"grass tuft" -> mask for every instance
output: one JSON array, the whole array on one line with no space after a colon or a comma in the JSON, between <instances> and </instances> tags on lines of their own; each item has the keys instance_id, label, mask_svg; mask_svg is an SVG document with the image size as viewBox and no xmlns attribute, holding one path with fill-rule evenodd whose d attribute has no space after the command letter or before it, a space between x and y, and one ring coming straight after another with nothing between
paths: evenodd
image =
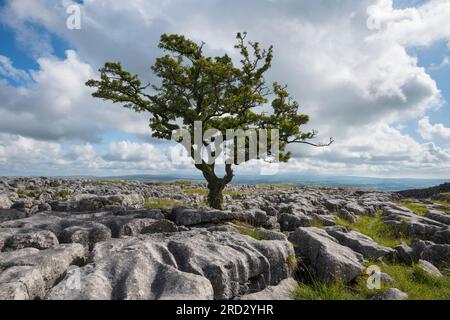
<instances>
[{"instance_id":1,"label":"grass tuft","mask_svg":"<svg viewBox=\"0 0 450 320\"><path fill-rule=\"evenodd\" d=\"M386 224L382 221L380 217L380 212L375 217L367 216L360 216L357 222L352 223L340 218L339 217L336 221L337 224L344 226L357 231L370 237L376 242L383 246L392 247L400 244L404 242L409 244L411 242L411 238L393 226Z\"/></svg>"},{"instance_id":2,"label":"grass tuft","mask_svg":"<svg viewBox=\"0 0 450 320\"><path fill-rule=\"evenodd\" d=\"M410 210L416 214L420 216L424 216L428 211L428 208L424 205L422 205L408 201L399 201L395 203L398 205L404 207Z\"/></svg>"},{"instance_id":3,"label":"grass tuft","mask_svg":"<svg viewBox=\"0 0 450 320\"><path fill-rule=\"evenodd\" d=\"M67 190L59 190L56 192L56 196L61 198L65 199L69 196L71 195L71 191Z\"/></svg>"},{"instance_id":4,"label":"grass tuft","mask_svg":"<svg viewBox=\"0 0 450 320\"><path fill-rule=\"evenodd\" d=\"M433 277L417 265L409 266L398 264L390 265L386 264L381 266L382 271L385 272L395 279L395 287L409 294L409 299L416 300L450 300L450 275L445 275L440 278Z\"/></svg>"},{"instance_id":5,"label":"grass tuft","mask_svg":"<svg viewBox=\"0 0 450 320\"><path fill-rule=\"evenodd\" d=\"M248 236L253 238L257 240L263 240L263 234L259 229L255 228L250 225L241 222L235 221L234 220L235 227L238 231L240 234Z\"/></svg>"}]
</instances>

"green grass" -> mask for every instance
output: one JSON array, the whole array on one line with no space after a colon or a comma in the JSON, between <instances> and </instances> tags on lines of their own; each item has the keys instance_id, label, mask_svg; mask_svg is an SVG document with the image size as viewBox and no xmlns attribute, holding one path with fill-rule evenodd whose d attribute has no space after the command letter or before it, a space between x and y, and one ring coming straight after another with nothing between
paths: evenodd
<instances>
[{"instance_id":1,"label":"green grass","mask_svg":"<svg viewBox=\"0 0 450 320\"><path fill-rule=\"evenodd\" d=\"M289 267L292 271L295 271L297 268L298 264L298 260L295 254L292 254L287 257L287 263Z\"/></svg>"},{"instance_id":2,"label":"green grass","mask_svg":"<svg viewBox=\"0 0 450 320\"><path fill-rule=\"evenodd\" d=\"M339 281L327 283L315 281L311 284L299 283L293 294L295 300L366 300L384 292L390 288L396 288L408 294L408 298L412 300L450 300L450 279L449 275L444 273L444 277L436 278L428 274L417 265L409 266L397 264L394 265L384 264L380 266L382 272L389 274L396 281L390 285L381 285L381 289L375 290L367 289L367 276L362 276L358 278L350 284L345 284Z\"/></svg>"},{"instance_id":3,"label":"green grass","mask_svg":"<svg viewBox=\"0 0 450 320\"><path fill-rule=\"evenodd\" d=\"M350 285L346 285L341 281L336 281L329 283L315 281L311 284L299 283L293 294L295 300L366 300L370 299L374 296L381 293L388 288L383 288L379 290L372 290L368 289L366 284L367 276L361 276Z\"/></svg>"},{"instance_id":4,"label":"green grass","mask_svg":"<svg viewBox=\"0 0 450 320\"><path fill-rule=\"evenodd\" d=\"M440 209L440 211L442 211L448 214L450 214L450 202L438 200L431 200L433 203L439 205L447 207L446 209Z\"/></svg>"},{"instance_id":5,"label":"green grass","mask_svg":"<svg viewBox=\"0 0 450 320\"><path fill-rule=\"evenodd\" d=\"M187 206L188 204L181 201L174 200L169 198L147 198L144 203L144 207L148 209L171 209L178 206Z\"/></svg>"},{"instance_id":6,"label":"green grass","mask_svg":"<svg viewBox=\"0 0 450 320\"><path fill-rule=\"evenodd\" d=\"M323 228L324 227L323 222L318 219L314 217L313 219L312 217L311 223L311 227Z\"/></svg>"},{"instance_id":7,"label":"green grass","mask_svg":"<svg viewBox=\"0 0 450 320\"><path fill-rule=\"evenodd\" d=\"M19 189L18 188L17 193L20 196L24 196L34 198L38 198L41 194L42 193L38 190L31 190L23 189Z\"/></svg>"},{"instance_id":8,"label":"green grass","mask_svg":"<svg viewBox=\"0 0 450 320\"><path fill-rule=\"evenodd\" d=\"M263 240L263 234L259 229L255 228L250 225L241 222L235 221L234 220L235 227L238 231L240 234L248 236L253 238L257 240Z\"/></svg>"},{"instance_id":9,"label":"green grass","mask_svg":"<svg viewBox=\"0 0 450 320\"><path fill-rule=\"evenodd\" d=\"M207 195L209 191L208 189L200 188L184 188L180 190L188 196L191 196L195 194L202 195ZM250 192L242 191L236 191L228 190L224 190L223 193L223 195L237 196L238 195L250 194Z\"/></svg>"},{"instance_id":10,"label":"green grass","mask_svg":"<svg viewBox=\"0 0 450 320\"><path fill-rule=\"evenodd\" d=\"M450 300L450 278L449 274L444 274L444 276L440 278L436 278L430 275L420 268L418 265L408 266L398 264L396 265L382 265L381 267L382 271L387 273L395 280L395 284L393 286L409 294L409 299L416 300L436 300L441 299L446 300Z\"/></svg>"},{"instance_id":11,"label":"green grass","mask_svg":"<svg viewBox=\"0 0 450 320\"><path fill-rule=\"evenodd\" d=\"M198 188L183 188L180 190L188 196L191 196L195 194L202 195L207 195L208 193L208 189Z\"/></svg>"},{"instance_id":12,"label":"green grass","mask_svg":"<svg viewBox=\"0 0 450 320\"><path fill-rule=\"evenodd\" d=\"M409 243L412 241L409 237L393 226L386 224L382 221L380 217L380 212L375 217L365 216L360 216L358 220L354 223L351 223L343 219L339 218L336 221L337 224L344 226L357 231L366 235L372 238L376 242L384 246L391 247L401 244L403 242Z\"/></svg>"},{"instance_id":13,"label":"green grass","mask_svg":"<svg viewBox=\"0 0 450 320\"><path fill-rule=\"evenodd\" d=\"M417 204L409 201L399 201L395 203L398 205L404 207L410 210L416 214L422 216L423 216L428 212L428 208L424 205Z\"/></svg>"},{"instance_id":14,"label":"green grass","mask_svg":"<svg viewBox=\"0 0 450 320\"><path fill-rule=\"evenodd\" d=\"M69 196L71 195L71 191L67 190L59 190L56 192L56 196L61 198L65 199Z\"/></svg>"}]
</instances>

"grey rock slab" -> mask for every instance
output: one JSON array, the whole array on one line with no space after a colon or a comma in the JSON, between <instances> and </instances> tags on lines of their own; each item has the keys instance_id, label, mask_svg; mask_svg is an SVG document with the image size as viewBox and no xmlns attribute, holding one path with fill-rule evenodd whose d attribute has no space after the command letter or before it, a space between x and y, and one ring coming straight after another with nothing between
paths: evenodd
<instances>
[{"instance_id":1,"label":"grey rock slab","mask_svg":"<svg viewBox=\"0 0 450 320\"><path fill-rule=\"evenodd\" d=\"M270 286L265 289L261 291L245 295L240 298L242 300L257 300L262 301L267 300L293 300L293 293L297 285L297 283L294 278L288 278L283 280L279 284L272 286Z\"/></svg>"},{"instance_id":2,"label":"grey rock slab","mask_svg":"<svg viewBox=\"0 0 450 320\"><path fill-rule=\"evenodd\" d=\"M347 232L343 231L330 227L331 228L326 228L326 232L336 239L340 244L348 247L357 252L362 254L367 259L375 260L383 256L393 253L395 251L391 248L385 247L378 244L373 239L368 236L353 230Z\"/></svg>"},{"instance_id":3,"label":"grey rock slab","mask_svg":"<svg viewBox=\"0 0 450 320\"><path fill-rule=\"evenodd\" d=\"M379 296L375 297L375 300L407 300L408 298L408 294L403 292L396 288L391 288L386 291L386 292Z\"/></svg>"},{"instance_id":4,"label":"grey rock slab","mask_svg":"<svg viewBox=\"0 0 450 320\"><path fill-rule=\"evenodd\" d=\"M8 238L5 242L3 249L5 251L10 251L17 250L30 247L39 249L41 250L50 248L58 245L59 244L58 240L56 236L53 232L49 231L42 230L42 231L29 232L25 233L17 233Z\"/></svg>"},{"instance_id":5,"label":"grey rock slab","mask_svg":"<svg viewBox=\"0 0 450 320\"><path fill-rule=\"evenodd\" d=\"M337 240L329 235L326 231L315 227L308 228L299 228L290 235L289 239L294 245L298 256L301 257L313 273L317 276L320 281L332 281L339 279L347 283L354 279L364 271L363 260L363 256L347 247L339 244Z\"/></svg>"},{"instance_id":6,"label":"grey rock slab","mask_svg":"<svg viewBox=\"0 0 450 320\"><path fill-rule=\"evenodd\" d=\"M439 222L443 223L447 225L450 225L450 215L444 213L440 211L434 210L429 210L425 215L426 217Z\"/></svg>"},{"instance_id":7,"label":"grey rock slab","mask_svg":"<svg viewBox=\"0 0 450 320\"><path fill-rule=\"evenodd\" d=\"M419 267L430 275L434 277L439 278L443 276L442 274L437 267L436 267L431 263L425 260L420 260L419 259L418 264Z\"/></svg>"}]
</instances>

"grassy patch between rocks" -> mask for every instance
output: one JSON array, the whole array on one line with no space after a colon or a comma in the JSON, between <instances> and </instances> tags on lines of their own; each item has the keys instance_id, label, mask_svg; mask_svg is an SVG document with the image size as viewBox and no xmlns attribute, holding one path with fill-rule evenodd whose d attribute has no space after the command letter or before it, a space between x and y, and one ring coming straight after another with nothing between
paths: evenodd
<instances>
[{"instance_id":1,"label":"grassy patch between rocks","mask_svg":"<svg viewBox=\"0 0 450 320\"><path fill-rule=\"evenodd\" d=\"M450 278L449 274L443 271L444 276L440 278L433 277L427 273L417 265L409 266L398 264L384 264L380 266L381 271L387 273L395 282L388 285L382 284L380 289L371 290L367 286L367 280L368 276L361 276L349 284L345 284L340 281L329 283L314 281L310 284L303 283L299 283L293 293L294 299L299 300L367 300L381 294L390 288L396 288L408 294L409 299L414 300L450 300Z\"/></svg>"},{"instance_id":2,"label":"grassy patch between rocks","mask_svg":"<svg viewBox=\"0 0 450 320\"><path fill-rule=\"evenodd\" d=\"M387 289L383 288L379 290L371 290L367 288L366 281L367 277L362 276L358 278L351 284L346 285L341 281L336 281L329 283L315 281L311 284L299 283L293 294L295 300L366 300L370 299L376 295L381 293Z\"/></svg>"},{"instance_id":3,"label":"grassy patch between rocks","mask_svg":"<svg viewBox=\"0 0 450 320\"><path fill-rule=\"evenodd\" d=\"M248 236L253 238L257 240L263 240L263 234L259 229L255 228L250 225L240 222L234 221L235 227L238 231L240 234Z\"/></svg>"},{"instance_id":4,"label":"grassy patch between rocks","mask_svg":"<svg viewBox=\"0 0 450 320\"><path fill-rule=\"evenodd\" d=\"M388 247L392 247L401 244L402 242L409 243L411 242L411 238L404 234L393 226L386 224L382 221L380 217L380 212L375 217L367 216L360 216L358 220L354 224L340 218L337 219L336 222L338 224L357 231L370 237L376 242L384 246Z\"/></svg>"},{"instance_id":5,"label":"grassy patch between rocks","mask_svg":"<svg viewBox=\"0 0 450 320\"><path fill-rule=\"evenodd\" d=\"M19 189L18 188L17 193L20 196L24 196L34 198L38 198L41 194L42 193L38 190L33 190Z\"/></svg>"},{"instance_id":6,"label":"grassy patch between rocks","mask_svg":"<svg viewBox=\"0 0 450 320\"><path fill-rule=\"evenodd\" d=\"M61 198L65 199L69 196L71 195L71 191L67 190L62 189L64 190L59 190L56 192L56 196Z\"/></svg>"},{"instance_id":7,"label":"grassy patch between rocks","mask_svg":"<svg viewBox=\"0 0 450 320\"><path fill-rule=\"evenodd\" d=\"M386 264L381 266L381 270L391 276L395 280L395 284L391 285L402 291L407 292L410 300L450 300L450 276L444 272L444 276L440 278L433 277L426 272L417 265L409 266L397 264L395 265L390 265Z\"/></svg>"},{"instance_id":8,"label":"grassy patch between rocks","mask_svg":"<svg viewBox=\"0 0 450 320\"><path fill-rule=\"evenodd\" d=\"M147 198L144 203L144 207L147 209L171 209L175 207L188 205L188 204L181 201L174 200L169 198Z\"/></svg>"},{"instance_id":9,"label":"grassy patch between rocks","mask_svg":"<svg viewBox=\"0 0 450 320\"><path fill-rule=\"evenodd\" d=\"M395 203L398 205L404 207L410 210L416 214L420 216L424 216L428 211L428 210L427 206L407 201L399 201Z\"/></svg>"},{"instance_id":10,"label":"grassy patch between rocks","mask_svg":"<svg viewBox=\"0 0 450 320\"><path fill-rule=\"evenodd\" d=\"M208 189L194 188L184 188L180 190L188 196L191 196L196 194L201 195L207 195L209 191ZM250 192L240 191L224 190L223 193L223 195L227 195L234 196L241 195L250 194Z\"/></svg>"}]
</instances>

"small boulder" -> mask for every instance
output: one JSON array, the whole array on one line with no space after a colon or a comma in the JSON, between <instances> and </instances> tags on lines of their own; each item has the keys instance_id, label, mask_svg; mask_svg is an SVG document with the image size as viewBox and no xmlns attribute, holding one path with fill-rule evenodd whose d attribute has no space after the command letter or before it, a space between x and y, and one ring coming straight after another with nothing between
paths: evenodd
<instances>
[{"instance_id":1,"label":"small boulder","mask_svg":"<svg viewBox=\"0 0 450 320\"><path fill-rule=\"evenodd\" d=\"M430 275L434 277L438 278L443 276L439 269L437 268L431 263L425 260L419 260L418 265L420 268Z\"/></svg>"},{"instance_id":2,"label":"small boulder","mask_svg":"<svg viewBox=\"0 0 450 320\"><path fill-rule=\"evenodd\" d=\"M363 256L347 247L343 246L334 238L327 234L325 230L313 227L308 228L299 228L290 235L289 239L294 245L297 255L301 257L306 264L310 269L310 271L316 275L320 281L332 281L339 279L347 283L354 279L364 271L363 263Z\"/></svg>"},{"instance_id":3,"label":"small boulder","mask_svg":"<svg viewBox=\"0 0 450 320\"><path fill-rule=\"evenodd\" d=\"M374 300L407 300L408 298L408 294L403 292L396 288L391 288L381 295L375 297Z\"/></svg>"},{"instance_id":4,"label":"small boulder","mask_svg":"<svg viewBox=\"0 0 450 320\"><path fill-rule=\"evenodd\" d=\"M41 250L50 248L58 245L59 244L58 240L56 236L52 231L38 231L26 233L19 233L15 234L6 240L3 251L19 250L25 248L35 248Z\"/></svg>"}]
</instances>

